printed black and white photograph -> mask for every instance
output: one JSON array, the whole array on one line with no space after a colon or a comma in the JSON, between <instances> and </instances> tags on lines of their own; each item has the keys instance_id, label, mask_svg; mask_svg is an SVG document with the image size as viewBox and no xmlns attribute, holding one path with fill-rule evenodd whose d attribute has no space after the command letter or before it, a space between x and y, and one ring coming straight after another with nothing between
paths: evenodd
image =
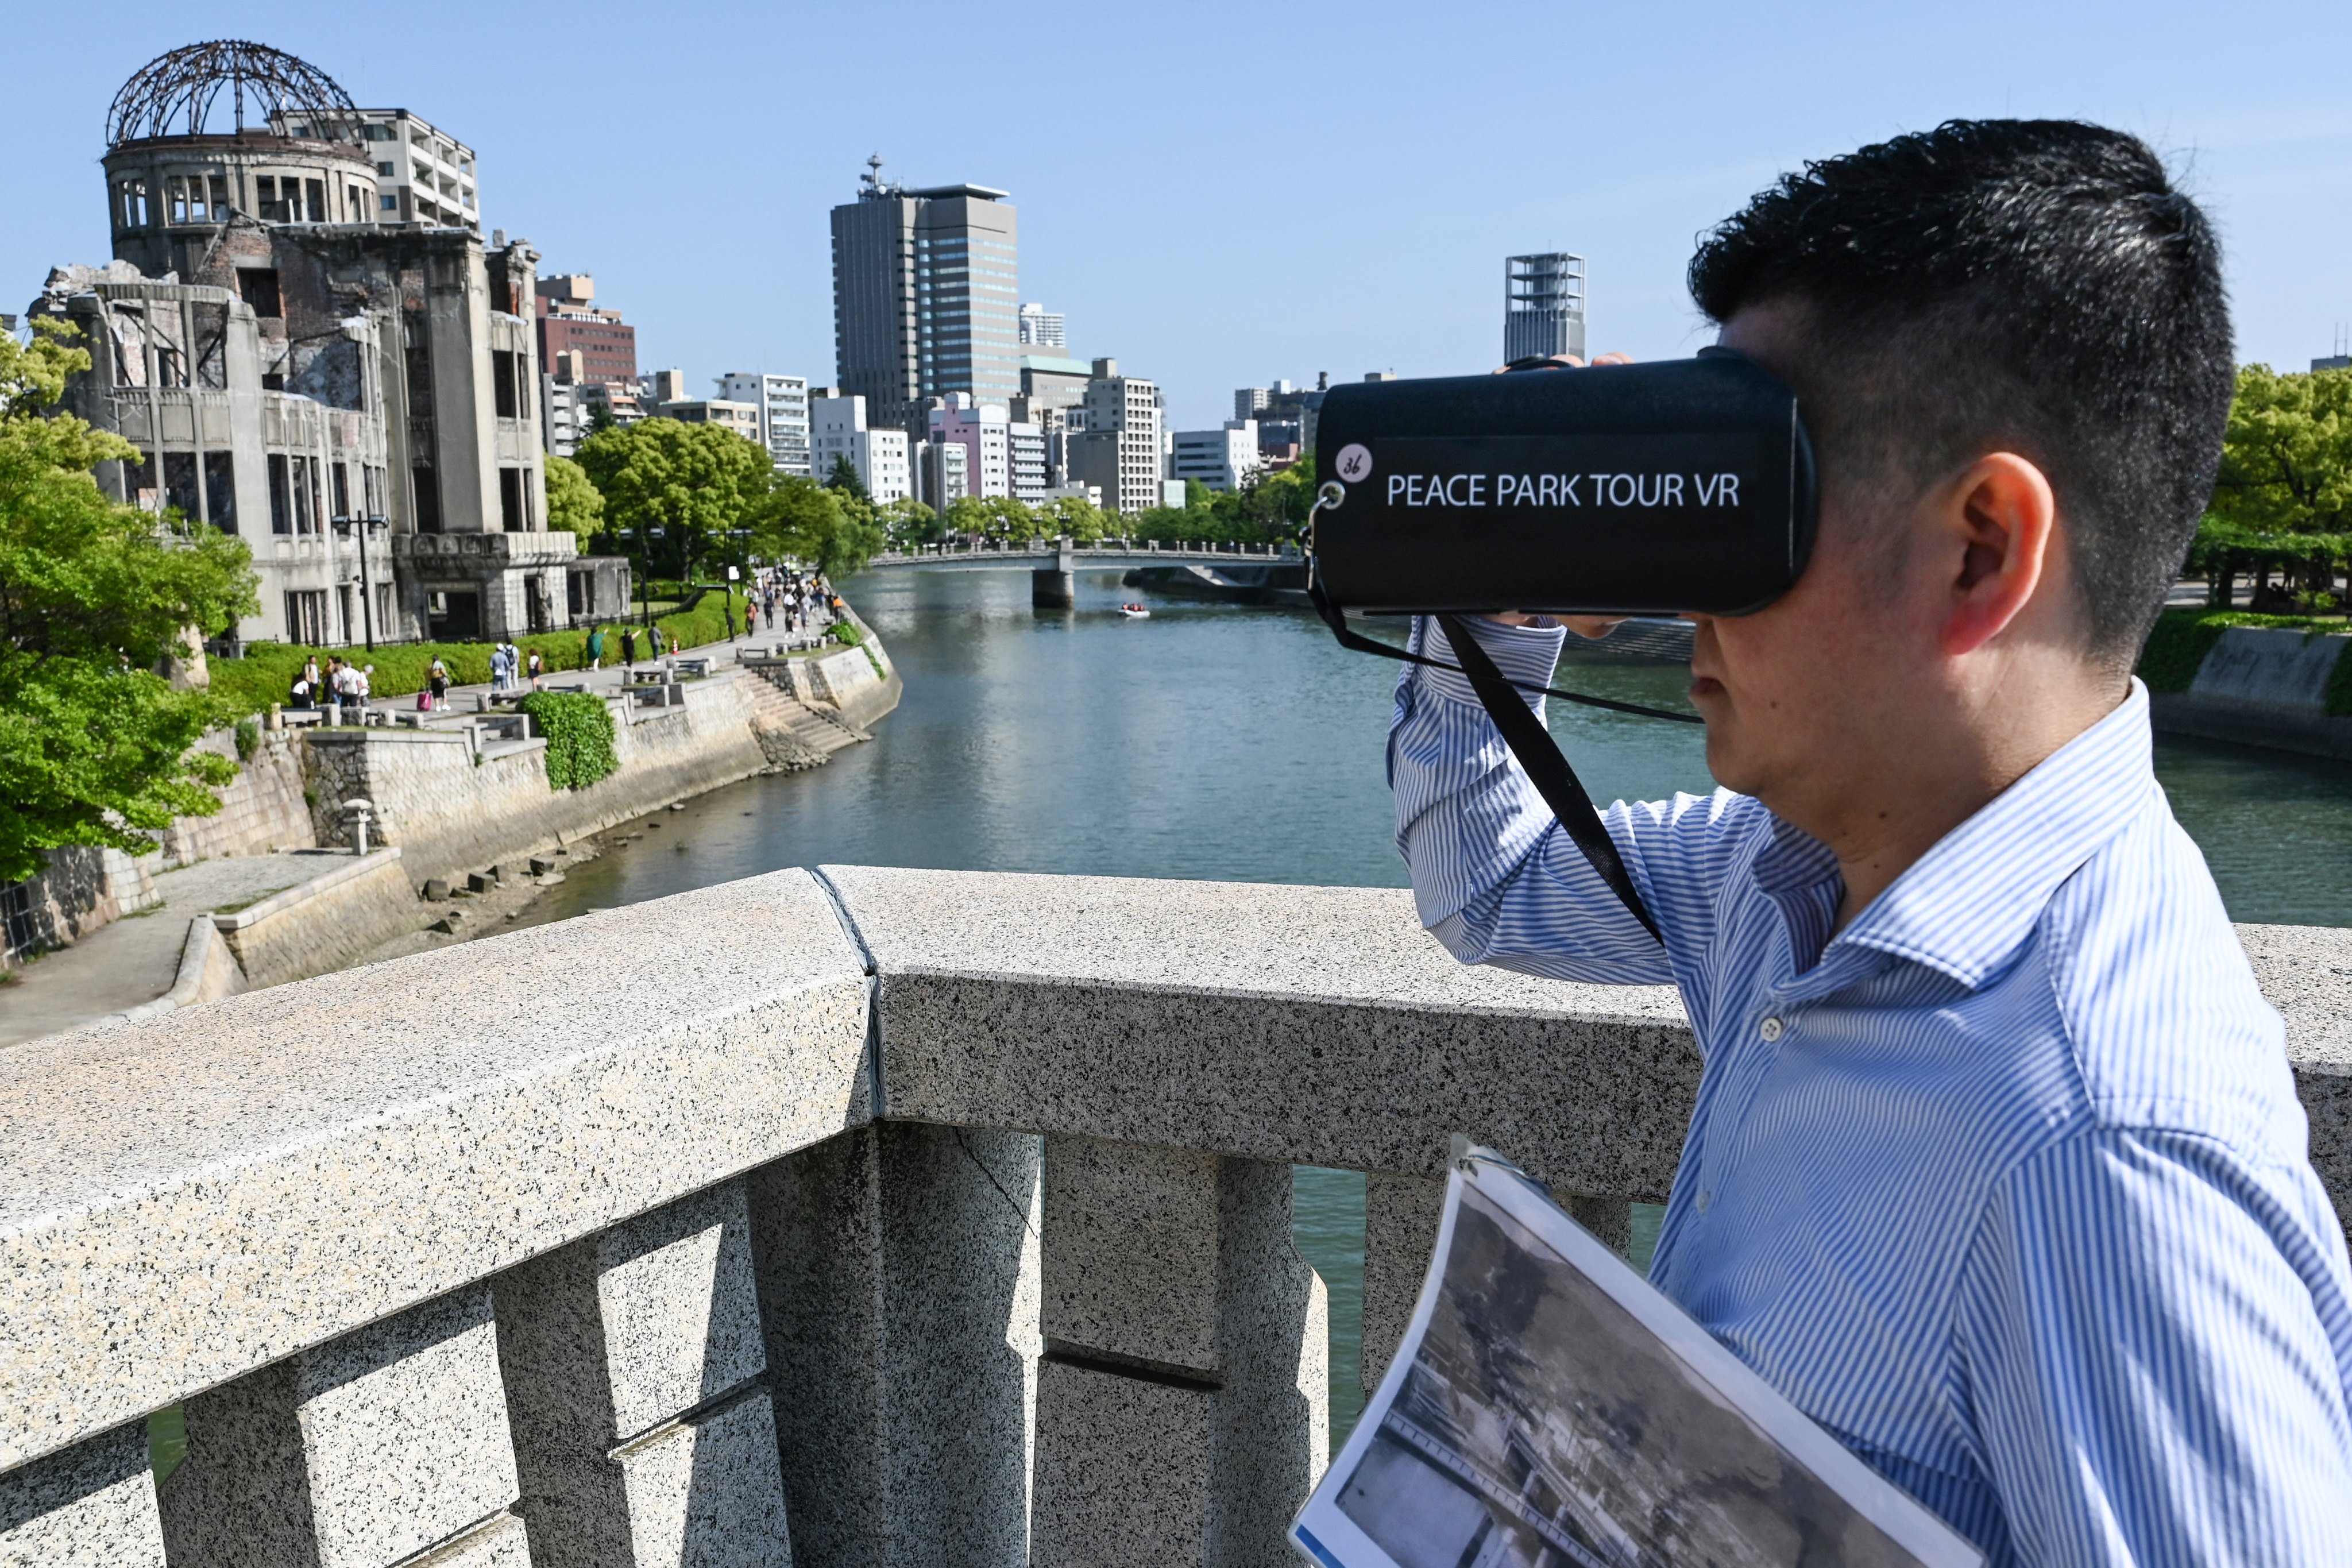
<instances>
[{"instance_id":1,"label":"printed black and white photograph","mask_svg":"<svg viewBox=\"0 0 2352 1568\"><path fill-rule=\"evenodd\" d=\"M1658 1564L1773 1568L1800 1563L1897 1567L1917 1561L1695 1373L1617 1300L1473 1186L1463 1191L1440 1295L1403 1384L1335 1495L1338 1510L1400 1568L1646 1568Z\"/></svg>"}]
</instances>

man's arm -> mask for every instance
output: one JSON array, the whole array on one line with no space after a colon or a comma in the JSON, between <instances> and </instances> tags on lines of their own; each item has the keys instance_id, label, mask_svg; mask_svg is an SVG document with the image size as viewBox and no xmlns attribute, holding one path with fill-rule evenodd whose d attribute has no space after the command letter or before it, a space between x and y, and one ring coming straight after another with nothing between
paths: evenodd
<instances>
[{"instance_id":1,"label":"man's arm","mask_svg":"<svg viewBox=\"0 0 2352 1568\"><path fill-rule=\"evenodd\" d=\"M2102 1130L2067 1140L2015 1170L1994 1194L1963 1272L1957 1324L1964 1393L2020 1561L2032 1564L2352 1563L2352 1417L2347 1417L2345 1371L2352 1342L2341 1241L2308 1168L2258 1168L2211 1137L2160 1131Z\"/></svg>"},{"instance_id":2,"label":"man's arm","mask_svg":"<svg viewBox=\"0 0 2352 1568\"><path fill-rule=\"evenodd\" d=\"M1457 958L1558 978L1603 984L1670 984L1675 979L1667 952L1643 930L1564 831L1513 758L1464 676L1451 671L1409 665L1398 686L1388 752L1389 779L1396 798L1399 847L1408 865L1423 921ZM1712 897L1696 864L1676 874L1684 840L1706 837L1714 803L1684 795L1670 803L1612 806L1602 816L1633 879L1671 944L1685 951ZM1466 623L1507 679L1548 685L1565 634L1558 625L1508 626L1481 619ZM1411 638L1413 650L1452 663L1453 653L1433 619L1418 617ZM1540 715L1544 699L1529 697Z\"/></svg>"}]
</instances>

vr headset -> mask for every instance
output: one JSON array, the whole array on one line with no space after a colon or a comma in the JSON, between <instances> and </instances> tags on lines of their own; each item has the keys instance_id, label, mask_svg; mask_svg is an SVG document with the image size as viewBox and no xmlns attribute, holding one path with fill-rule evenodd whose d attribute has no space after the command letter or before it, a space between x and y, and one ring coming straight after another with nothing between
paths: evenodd
<instances>
[{"instance_id":1,"label":"vr headset","mask_svg":"<svg viewBox=\"0 0 2352 1568\"><path fill-rule=\"evenodd\" d=\"M1735 352L1708 348L1693 360L1518 374L1341 384L1326 394L1318 423L1318 487L1338 483L1340 499L1318 508L1313 542L1317 583L1334 604L1362 612L1471 613L1493 611L1738 615L1764 607L1795 583L1811 552L1818 511L1813 457L1792 390Z\"/></svg>"},{"instance_id":2,"label":"vr headset","mask_svg":"<svg viewBox=\"0 0 2352 1568\"><path fill-rule=\"evenodd\" d=\"M1765 607L1794 585L1810 557L1819 510L1813 453L1792 390L1736 352L1710 347L1693 360L1572 369L1541 360L1514 363L1516 374L1343 384L1326 393L1318 422L1318 496L1311 520L1311 597L1337 637L1349 647L1462 672L1558 819L1627 908L1654 937L1660 932L1565 757L1458 617L1484 612L1738 616ZM1364 637L1346 625L1349 612L1435 615L1460 664L1433 659ZM1687 722L1696 717L1545 688L1530 689L1587 705Z\"/></svg>"}]
</instances>

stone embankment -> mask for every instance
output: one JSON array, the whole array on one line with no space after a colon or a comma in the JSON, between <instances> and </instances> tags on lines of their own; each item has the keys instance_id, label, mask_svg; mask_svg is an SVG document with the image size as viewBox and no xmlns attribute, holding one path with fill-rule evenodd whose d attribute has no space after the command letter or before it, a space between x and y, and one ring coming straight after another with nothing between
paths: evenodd
<instances>
[{"instance_id":1,"label":"stone embankment","mask_svg":"<svg viewBox=\"0 0 2352 1568\"><path fill-rule=\"evenodd\" d=\"M2352 639L2345 635L2313 635L2298 629L2230 626L2208 652L2187 691L2152 693L2152 719L2158 730L2341 759L2352 759L2352 717L2331 716L2326 710L2329 687Z\"/></svg>"}]
</instances>

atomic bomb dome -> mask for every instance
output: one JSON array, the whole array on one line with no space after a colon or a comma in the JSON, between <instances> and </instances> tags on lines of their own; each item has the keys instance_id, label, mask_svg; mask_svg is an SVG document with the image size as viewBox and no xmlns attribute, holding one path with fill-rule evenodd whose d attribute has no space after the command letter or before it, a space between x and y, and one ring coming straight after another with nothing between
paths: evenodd
<instances>
[{"instance_id":1,"label":"atomic bomb dome","mask_svg":"<svg viewBox=\"0 0 2352 1568\"><path fill-rule=\"evenodd\" d=\"M303 121L303 135L319 140L356 140L358 119L353 100L331 78L297 57L246 40L219 40L189 45L168 52L142 67L120 89L110 109L106 134L110 149L130 141L174 135L199 136L221 131L214 117L225 107L228 114L227 134L285 124L289 116Z\"/></svg>"}]
</instances>

